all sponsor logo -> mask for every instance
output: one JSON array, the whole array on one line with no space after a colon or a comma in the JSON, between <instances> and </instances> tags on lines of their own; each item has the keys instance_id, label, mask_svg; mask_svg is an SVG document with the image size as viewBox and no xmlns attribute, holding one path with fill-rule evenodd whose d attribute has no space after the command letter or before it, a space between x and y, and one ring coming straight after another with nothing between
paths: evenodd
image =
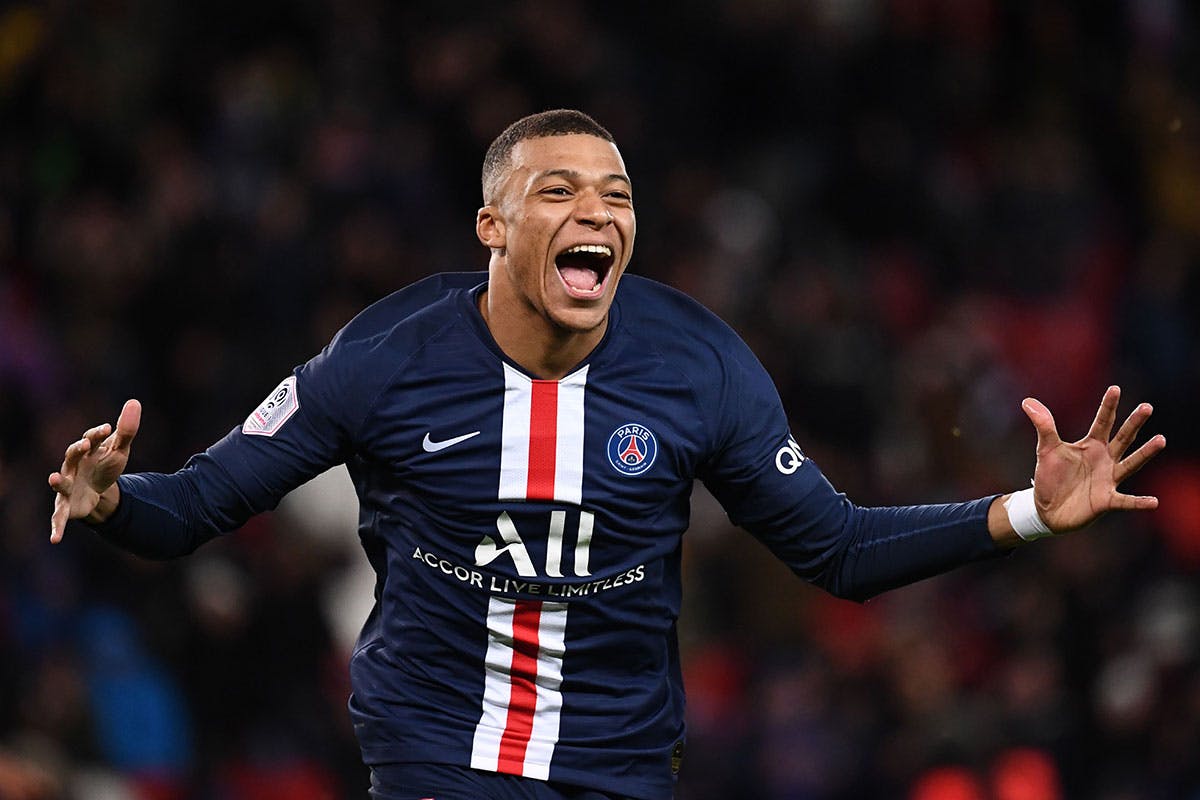
<instances>
[{"instance_id":1,"label":"all sponsor logo","mask_svg":"<svg viewBox=\"0 0 1200 800\"><path fill-rule=\"evenodd\" d=\"M657 454L657 442L652 432L644 425L633 423L627 423L615 429L608 440L607 449L608 459L613 468L624 475L631 476L642 474L652 466Z\"/></svg>"}]
</instances>

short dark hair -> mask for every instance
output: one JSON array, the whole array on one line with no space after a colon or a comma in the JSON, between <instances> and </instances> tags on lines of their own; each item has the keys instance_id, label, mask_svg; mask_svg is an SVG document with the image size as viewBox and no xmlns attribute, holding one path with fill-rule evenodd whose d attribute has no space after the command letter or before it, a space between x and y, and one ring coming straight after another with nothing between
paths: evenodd
<instances>
[{"instance_id":1,"label":"short dark hair","mask_svg":"<svg viewBox=\"0 0 1200 800\"><path fill-rule=\"evenodd\" d=\"M611 133L588 115L578 110L566 109L553 109L524 117L511 124L491 143L484 158L482 170L482 186L484 203L492 202L499 178L509 164L513 148L520 142L529 139L572 134L587 134L615 143Z\"/></svg>"}]
</instances>

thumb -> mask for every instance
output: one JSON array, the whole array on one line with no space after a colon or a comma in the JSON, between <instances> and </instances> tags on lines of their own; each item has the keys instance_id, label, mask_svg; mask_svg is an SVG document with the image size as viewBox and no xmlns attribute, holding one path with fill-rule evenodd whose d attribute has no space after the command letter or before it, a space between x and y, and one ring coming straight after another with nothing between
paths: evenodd
<instances>
[{"instance_id":1,"label":"thumb","mask_svg":"<svg viewBox=\"0 0 1200 800\"><path fill-rule=\"evenodd\" d=\"M118 418L114 434L113 449L118 450L123 450L127 449L140 428L141 413L142 409L140 402L134 398L125 402Z\"/></svg>"},{"instance_id":2,"label":"thumb","mask_svg":"<svg viewBox=\"0 0 1200 800\"><path fill-rule=\"evenodd\" d=\"M1052 449L1061 443L1052 414L1047 407L1035 398L1027 397L1022 402L1021 407L1035 428L1037 435L1037 451L1039 455Z\"/></svg>"}]
</instances>

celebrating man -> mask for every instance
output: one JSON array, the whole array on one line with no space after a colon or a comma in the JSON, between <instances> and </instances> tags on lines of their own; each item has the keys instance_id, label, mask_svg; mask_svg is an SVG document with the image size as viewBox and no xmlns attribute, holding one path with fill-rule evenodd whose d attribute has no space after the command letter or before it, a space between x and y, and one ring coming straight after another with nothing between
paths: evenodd
<instances>
[{"instance_id":1,"label":"celebrating man","mask_svg":"<svg viewBox=\"0 0 1200 800\"><path fill-rule=\"evenodd\" d=\"M68 519L82 519L115 544L151 558L178 557L276 504L285 493L336 463L347 463L361 501L360 537L377 575L376 600L353 657L350 709L377 800L511 798L669 798L684 747L683 696L675 632L680 602L680 551L694 478L703 480L735 522L766 543L796 574L842 597L860 599L1008 549L1022 540L1081 528L1111 509L1154 509L1156 498L1125 495L1116 488L1166 445L1159 435L1125 456L1152 409L1140 404L1112 436L1120 390L1107 390L1088 436L1073 444L1060 441L1050 412L1033 398L1022 403L1038 434L1033 488L958 504L860 508L833 489L791 436L776 389L757 359L728 327L692 300L662 285L626 273L636 232L632 185L611 134L584 113L559 110L523 118L501 133L486 153L476 235L491 252L488 272L435 275L397 292L363 311L317 356L285 378L243 424L174 474L122 474L141 418L138 401L127 401L115 425L98 425L71 446L49 485L57 492L51 538L60 541Z\"/></svg>"}]
</instances>

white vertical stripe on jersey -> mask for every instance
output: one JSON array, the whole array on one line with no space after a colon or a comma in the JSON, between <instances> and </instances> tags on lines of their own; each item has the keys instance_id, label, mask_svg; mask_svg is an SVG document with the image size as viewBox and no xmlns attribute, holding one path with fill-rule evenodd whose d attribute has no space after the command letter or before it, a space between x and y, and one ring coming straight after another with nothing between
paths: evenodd
<instances>
[{"instance_id":1,"label":"white vertical stripe on jersey","mask_svg":"<svg viewBox=\"0 0 1200 800\"><path fill-rule=\"evenodd\" d=\"M527 486L532 392L531 380L510 365L504 363L505 386L502 425L502 439L499 500L525 499Z\"/></svg>"},{"instance_id":2,"label":"white vertical stripe on jersey","mask_svg":"<svg viewBox=\"0 0 1200 800\"><path fill-rule=\"evenodd\" d=\"M487 619L488 645L485 657L485 674L482 716L475 730L470 767L493 772L497 771L500 743L505 728L511 691L511 667L513 655L513 617L515 606L513 602L493 596L490 599Z\"/></svg>"},{"instance_id":3,"label":"white vertical stripe on jersey","mask_svg":"<svg viewBox=\"0 0 1200 800\"><path fill-rule=\"evenodd\" d=\"M525 776L547 780L549 776L549 767L559 735L562 703L561 685L563 660L565 655L565 632L567 617L567 603L543 602L539 630L539 645L536 689L537 699L532 732L526 751Z\"/></svg>"},{"instance_id":4,"label":"white vertical stripe on jersey","mask_svg":"<svg viewBox=\"0 0 1200 800\"><path fill-rule=\"evenodd\" d=\"M557 417L557 456L555 464L555 500L576 505L581 504L583 470L584 432L584 398L588 369L587 365L559 381Z\"/></svg>"}]
</instances>

